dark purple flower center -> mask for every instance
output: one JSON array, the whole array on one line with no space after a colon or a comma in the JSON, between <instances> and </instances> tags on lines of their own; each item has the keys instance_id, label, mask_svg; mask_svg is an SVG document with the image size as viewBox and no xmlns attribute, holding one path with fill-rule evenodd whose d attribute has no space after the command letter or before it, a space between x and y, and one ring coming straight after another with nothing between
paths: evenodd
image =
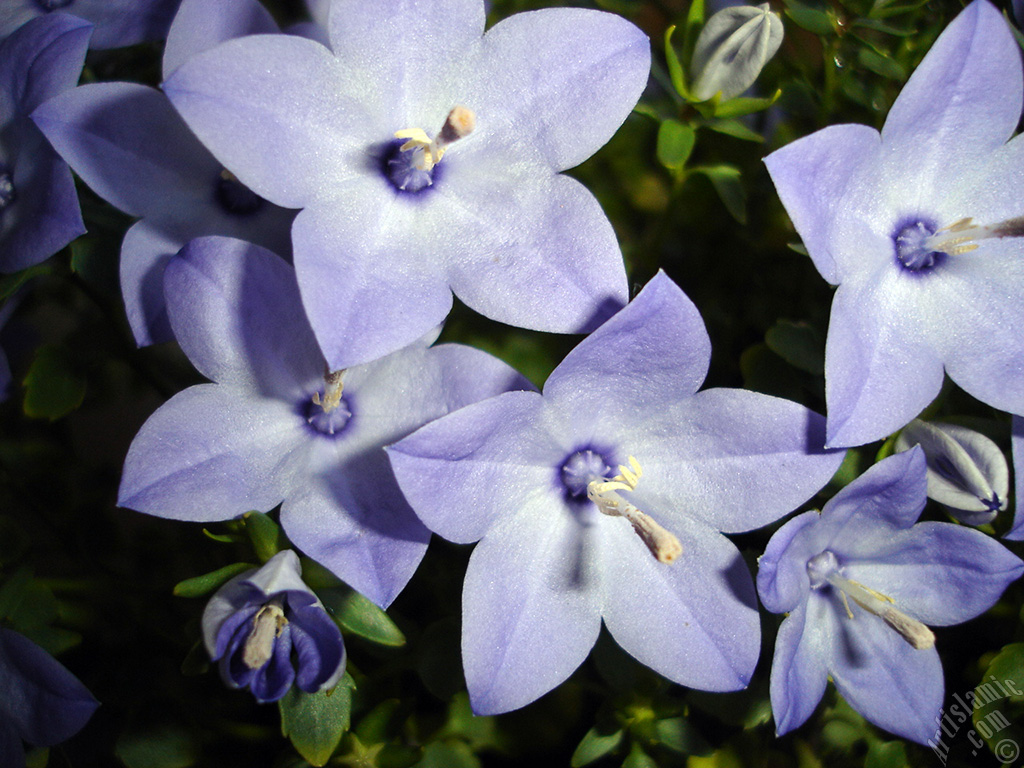
<instances>
[{"instance_id":1,"label":"dark purple flower center","mask_svg":"<svg viewBox=\"0 0 1024 768\"><path fill-rule=\"evenodd\" d=\"M429 170L422 170L416 166L416 153L412 151L404 151L400 149L404 142L400 140L395 140L387 145L381 157L381 170L387 180L398 192L406 194L417 194L430 189L443 174L442 168L444 164L438 164Z\"/></svg>"},{"instance_id":2,"label":"dark purple flower center","mask_svg":"<svg viewBox=\"0 0 1024 768\"><path fill-rule=\"evenodd\" d=\"M946 256L944 252L934 250L928 246L928 240L937 232L935 223L919 218L903 219L892 234L897 261L904 268L913 272L927 271L943 261Z\"/></svg>"},{"instance_id":3,"label":"dark purple flower center","mask_svg":"<svg viewBox=\"0 0 1024 768\"><path fill-rule=\"evenodd\" d=\"M806 567L812 588L818 588L827 583L830 576L837 573L839 569L839 564L837 558L831 551L826 550L811 558L807 563Z\"/></svg>"},{"instance_id":4,"label":"dark purple flower center","mask_svg":"<svg viewBox=\"0 0 1024 768\"><path fill-rule=\"evenodd\" d=\"M315 403L311 400L305 400L303 406L303 415L310 427L318 433L327 437L338 438L348 425L352 417L352 410L348 398L341 397L337 406L327 411L320 405Z\"/></svg>"},{"instance_id":5,"label":"dark purple flower center","mask_svg":"<svg viewBox=\"0 0 1024 768\"><path fill-rule=\"evenodd\" d=\"M610 462L599 452L588 448L578 450L570 454L563 463L560 470L560 478L569 498L576 500L587 500L587 487L591 481L609 476L614 473Z\"/></svg>"},{"instance_id":6,"label":"dark purple flower center","mask_svg":"<svg viewBox=\"0 0 1024 768\"><path fill-rule=\"evenodd\" d=\"M232 215L245 216L253 213L263 206L264 200L239 181L229 171L223 171L216 179L214 189L215 198L224 211Z\"/></svg>"},{"instance_id":7,"label":"dark purple flower center","mask_svg":"<svg viewBox=\"0 0 1024 768\"><path fill-rule=\"evenodd\" d=\"M11 173L0 168L0 214L16 201L16 192Z\"/></svg>"},{"instance_id":8,"label":"dark purple flower center","mask_svg":"<svg viewBox=\"0 0 1024 768\"><path fill-rule=\"evenodd\" d=\"M36 0L36 4L45 12L49 12L63 8L71 5L74 0Z\"/></svg>"}]
</instances>

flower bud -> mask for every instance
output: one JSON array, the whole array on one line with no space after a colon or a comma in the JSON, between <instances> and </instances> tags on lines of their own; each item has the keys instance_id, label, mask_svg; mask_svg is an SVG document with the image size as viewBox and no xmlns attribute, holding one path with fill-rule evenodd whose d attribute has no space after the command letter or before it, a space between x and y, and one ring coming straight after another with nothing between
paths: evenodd
<instances>
[{"instance_id":1,"label":"flower bud","mask_svg":"<svg viewBox=\"0 0 1024 768\"><path fill-rule=\"evenodd\" d=\"M340 631L316 596L301 579L299 559L291 549L276 553L262 568L248 571L232 579L217 591L206 607L202 619L204 642L212 660L218 661L222 679L232 688L249 688L259 702L279 700L294 683L306 693L332 688L345 672L345 651Z\"/></svg>"},{"instance_id":2,"label":"flower bud","mask_svg":"<svg viewBox=\"0 0 1024 768\"><path fill-rule=\"evenodd\" d=\"M927 468L927 496L947 507L953 516L968 525L983 525L993 520L999 510L1006 509L1009 486L1009 472L1006 459L999 447L989 438L971 429L951 424L925 422L916 419L904 429L896 440L896 451L903 451L919 444L925 453Z\"/></svg>"},{"instance_id":3,"label":"flower bud","mask_svg":"<svg viewBox=\"0 0 1024 768\"><path fill-rule=\"evenodd\" d=\"M771 12L767 3L756 6L743 5L726 8L712 15L702 30L696 42L691 65L692 80L691 93L695 100L708 100L720 91L723 100L739 95L752 85L764 66L780 47L783 36L783 26L780 16Z\"/></svg>"}]
</instances>

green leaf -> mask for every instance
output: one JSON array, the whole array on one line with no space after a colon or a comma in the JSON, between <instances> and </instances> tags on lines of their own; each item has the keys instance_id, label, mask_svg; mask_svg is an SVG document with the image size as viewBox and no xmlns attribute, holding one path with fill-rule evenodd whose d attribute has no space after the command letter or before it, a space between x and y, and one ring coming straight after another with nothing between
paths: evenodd
<instances>
[{"instance_id":1,"label":"green leaf","mask_svg":"<svg viewBox=\"0 0 1024 768\"><path fill-rule=\"evenodd\" d=\"M187 768L195 764L200 749L191 733L179 726L171 724L162 724L152 727L124 732L118 739L114 750L116 755L127 768Z\"/></svg>"},{"instance_id":2,"label":"green leaf","mask_svg":"<svg viewBox=\"0 0 1024 768\"><path fill-rule=\"evenodd\" d=\"M361 719L355 730L355 734L361 743L368 747L388 741L398 730L400 721L399 712L403 702L395 698L384 700Z\"/></svg>"},{"instance_id":3,"label":"green leaf","mask_svg":"<svg viewBox=\"0 0 1024 768\"><path fill-rule=\"evenodd\" d=\"M33 361L23 381L26 391L23 403L24 414L32 418L47 419L54 421L77 409L85 398L86 380L71 360L71 354L64 346L48 343L37 350Z\"/></svg>"},{"instance_id":4,"label":"green leaf","mask_svg":"<svg viewBox=\"0 0 1024 768\"><path fill-rule=\"evenodd\" d=\"M880 20L868 18L859 18L853 22L852 26L870 29L886 34L902 37L908 37L917 33L917 29L895 27Z\"/></svg>"},{"instance_id":5,"label":"green leaf","mask_svg":"<svg viewBox=\"0 0 1024 768\"><path fill-rule=\"evenodd\" d=\"M342 629L379 644L392 647L404 646L406 637L385 612L360 593L339 582L338 586L318 590L317 594L336 622Z\"/></svg>"},{"instance_id":6,"label":"green leaf","mask_svg":"<svg viewBox=\"0 0 1024 768\"><path fill-rule=\"evenodd\" d=\"M677 27L673 25L667 28L664 37L664 44L666 60L670 78L673 86L679 95L686 99L689 99L689 94L685 79L684 69L672 43L672 37Z\"/></svg>"},{"instance_id":7,"label":"green leaf","mask_svg":"<svg viewBox=\"0 0 1024 768\"><path fill-rule=\"evenodd\" d=\"M209 529L203 528L203 533L206 537L219 543L232 544L238 543L240 539L236 536L231 534L217 534L210 531Z\"/></svg>"},{"instance_id":8,"label":"green leaf","mask_svg":"<svg viewBox=\"0 0 1024 768\"><path fill-rule=\"evenodd\" d=\"M1018 760L1020 746L1024 744L1024 728L1020 727L1021 716L1024 711L1024 643L1015 643L1003 647L990 663L982 679L973 692L968 692L964 698L954 694L952 701L966 710L973 708L972 724L977 732L1000 761L1008 765ZM947 715L951 717L957 714L951 704Z\"/></svg>"},{"instance_id":9,"label":"green leaf","mask_svg":"<svg viewBox=\"0 0 1024 768\"><path fill-rule=\"evenodd\" d=\"M899 741L886 742L876 741L870 744L863 768L903 768L909 764L904 743Z\"/></svg>"},{"instance_id":10,"label":"green leaf","mask_svg":"<svg viewBox=\"0 0 1024 768\"><path fill-rule=\"evenodd\" d=\"M691 153L696 139L696 132L691 127L673 119L668 119L660 124L657 139L657 156L660 162L666 167L673 170L678 170L683 168Z\"/></svg>"},{"instance_id":11,"label":"green leaf","mask_svg":"<svg viewBox=\"0 0 1024 768\"><path fill-rule=\"evenodd\" d=\"M794 0L785 0L786 9L785 13L796 24L806 30L820 36L826 36L834 34L835 30L831 19L827 13Z\"/></svg>"},{"instance_id":12,"label":"green leaf","mask_svg":"<svg viewBox=\"0 0 1024 768\"><path fill-rule=\"evenodd\" d=\"M660 743L667 748L683 754L707 755L713 753L713 748L687 719L680 717L674 717L658 720L655 725L655 732Z\"/></svg>"},{"instance_id":13,"label":"green leaf","mask_svg":"<svg viewBox=\"0 0 1024 768\"><path fill-rule=\"evenodd\" d=\"M902 83L907 79L907 73L903 66L891 58L879 54L867 48L859 48L858 53L858 62L865 68L891 80Z\"/></svg>"},{"instance_id":14,"label":"green leaf","mask_svg":"<svg viewBox=\"0 0 1024 768\"><path fill-rule=\"evenodd\" d=\"M818 330L806 322L797 322L781 320L766 332L765 342L770 349L798 369L817 376L824 375L824 352L825 340Z\"/></svg>"},{"instance_id":15,"label":"green leaf","mask_svg":"<svg viewBox=\"0 0 1024 768\"><path fill-rule=\"evenodd\" d=\"M634 741L630 753L622 764L622 768L658 768L657 764L643 749L638 743Z\"/></svg>"},{"instance_id":16,"label":"green leaf","mask_svg":"<svg viewBox=\"0 0 1024 768\"><path fill-rule=\"evenodd\" d=\"M258 511L250 511L243 516L243 522L248 533L256 554L261 563L265 563L280 551L289 548L289 542L276 522L266 514Z\"/></svg>"},{"instance_id":17,"label":"green leaf","mask_svg":"<svg viewBox=\"0 0 1024 768\"><path fill-rule=\"evenodd\" d=\"M746 194L741 181L741 175L739 169L728 165L712 166L692 169L701 173L709 179L729 213L741 224L746 224L745 200Z\"/></svg>"},{"instance_id":18,"label":"green leaf","mask_svg":"<svg viewBox=\"0 0 1024 768\"><path fill-rule=\"evenodd\" d=\"M215 571L199 576L184 580L175 585L173 589L173 595L180 597L201 597L217 589L235 576L248 570L256 568L253 564L239 562L225 566Z\"/></svg>"},{"instance_id":19,"label":"green leaf","mask_svg":"<svg viewBox=\"0 0 1024 768\"><path fill-rule=\"evenodd\" d=\"M751 129L741 122L734 119L728 118L711 120L705 124L707 128L731 137L752 142L763 143L765 139L763 135Z\"/></svg>"},{"instance_id":20,"label":"green leaf","mask_svg":"<svg viewBox=\"0 0 1024 768\"><path fill-rule=\"evenodd\" d=\"M465 743L458 741L445 741L428 744L424 750L422 759L416 764L416 768L479 768L481 764L479 760Z\"/></svg>"},{"instance_id":21,"label":"green leaf","mask_svg":"<svg viewBox=\"0 0 1024 768\"><path fill-rule=\"evenodd\" d=\"M683 45L683 56L686 61L691 61L694 47L705 20L705 0L693 0L690 4L685 23Z\"/></svg>"},{"instance_id":22,"label":"green leaf","mask_svg":"<svg viewBox=\"0 0 1024 768\"><path fill-rule=\"evenodd\" d=\"M731 118L743 116L764 110L772 106L783 93L779 88L772 96L763 98L743 97L736 97L717 104L714 109L714 116L722 118Z\"/></svg>"},{"instance_id":23,"label":"green leaf","mask_svg":"<svg viewBox=\"0 0 1024 768\"><path fill-rule=\"evenodd\" d=\"M282 735L287 736L298 753L312 765L317 767L325 765L337 747L342 737L349 728L354 681L347 672L334 689L310 694L293 687L278 703L281 719Z\"/></svg>"},{"instance_id":24,"label":"green leaf","mask_svg":"<svg viewBox=\"0 0 1024 768\"><path fill-rule=\"evenodd\" d=\"M622 741L624 733L621 729L605 734L600 732L596 727L592 727L584 736L573 753L570 764L573 768L580 768L589 764L613 751Z\"/></svg>"}]
</instances>

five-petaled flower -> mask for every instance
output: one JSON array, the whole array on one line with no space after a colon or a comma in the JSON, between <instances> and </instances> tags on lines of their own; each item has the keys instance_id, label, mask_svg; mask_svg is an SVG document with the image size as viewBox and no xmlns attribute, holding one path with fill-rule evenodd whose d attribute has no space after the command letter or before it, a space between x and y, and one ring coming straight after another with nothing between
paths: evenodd
<instances>
[{"instance_id":1,"label":"five-petaled flower","mask_svg":"<svg viewBox=\"0 0 1024 768\"><path fill-rule=\"evenodd\" d=\"M1022 107L1022 54L1001 13L985 0L975 0L943 32L897 98L880 133L863 125L834 125L774 152L765 161L779 193L818 271L836 286L826 347L826 390L829 446L859 445L879 439L909 423L940 391L944 373L974 397L1001 410L1024 414L1024 203L1024 137L1010 139L1017 127Z\"/></svg>"},{"instance_id":2,"label":"five-petaled flower","mask_svg":"<svg viewBox=\"0 0 1024 768\"><path fill-rule=\"evenodd\" d=\"M303 312L293 270L282 258L254 245L225 237L196 238L169 262L164 274L170 322L178 341L197 369L214 382L190 387L166 402L143 426L127 453L118 504L161 517L202 522L231 519L251 510L268 511L280 503L282 527L295 545L380 606L387 606L407 583L424 554L430 534L407 505L392 475L383 447L451 410L528 383L507 365L481 351L452 343L431 347L425 339L378 361L340 371L329 371Z\"/></svg>"},{"instance_id":3,"label":"five-petaled flower","mask_svg":"<svg viewBox=\"0 0 1024 768\"><path fill-rule=\"evenodd\" d=\"M191 128L223 164L254 192L282 206L301 209L292 231L295 266L304 304L331 369L339 369L374 359L409 344L442 321L452 307L452 291L471 308L505 323L546 331L583 332L594 328L627 301L626 276L614 232L592 193L560 172L581 163L603 145L628 116L648 80L650 43L640 30L615 14L563 7L513 15L486 32L483 0L333 0L328 20L331 47L285 35L264 35L230 41L182 65L163 88Z\"/></svg>"},{"instance_id":4,"label":"five-petaled flower","mask_svg":"<svg viewBox=\"0 0 1024 768\"><path fill-rule=\"evenodd\" d=\"M203 640L211 659L219 662L219 671L225 683L234 688L248 688L259 702L273 702L285 695L293 683L301 690L310 693L332 688L344 673L346 656L341 632L316 596L302 580L299 559L293 550L283 550L274 555L260 568L247 571L231 579L216 592L207 605L202 616Z\"/></svg>"},{"instance_id":5,"label":"five-petaled flower","mask_svg":"<svg viewBox=\"0 0 1024 768\"><path fill-rule=\"evenodd\" d=\"M923 451L917 446L881 461L831 499L820 513L812 510L793 518L774 534L759 562L758 592L767 610L787 614L778 631L769 690L779 736L805 723L819 702L830 677L845 699L869 721L904 738L924 744L935 735L943 701L943 671L930 626L957 625L991 608L1007 586L1024 572L1024 563L995 540L975 530L946 522L917 522L926 501L926 465Z\"/></svg>"},{"instance_id":6,"label":"five-petaled flower","mask_svg":"<svg viewBox=\"0 0 1024 768\"><path fill-rule=\"evenodd\" d=\"M760 651L759 624L751 576L735 545L719 532L749 531L779 518L823 487L837 467L843 452L823 452L823 418L794 403L743 390L715 389L698 392L710 362L710 342L697 309L669 278L660 272L631 303L578 345L549 377L542 392L512 392L484 401L433 422L387 449L401 488L426 526L452 542L479 542L471 557L463 591L463 663L473 710L482 715L520 708L560 684L584 660L603 623L626 651L673 681L705 690L735 690L747 686Z\"/></svg>"}]
</instances>

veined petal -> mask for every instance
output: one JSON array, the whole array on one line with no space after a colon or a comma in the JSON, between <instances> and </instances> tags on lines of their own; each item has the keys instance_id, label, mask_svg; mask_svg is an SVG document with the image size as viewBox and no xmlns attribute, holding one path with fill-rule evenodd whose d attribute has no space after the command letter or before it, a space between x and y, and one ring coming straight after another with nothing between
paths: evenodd
<instances>
[{"instance_id":1,"label":"veined petal","mask_svg":"<svg viewBox=\"0 0 1024 768\"><path fill-rule=\"evenodd\" d=\"M149 418L133 441L127 455L118 498L118 505L161 517L204 522L230 519L252 509L269 510L282 500L296 466L302 460L301 447L308 436L301 417L280 401L267 400L214 384L194 386L174 396Z\"/></svg>"},{"instance_id":2,"label":"veined petal","mask_svg":"<svg viewBox=\"0 0 1024 768\"><path fill-rule=\"evenodd\" d=\"M770 540L764 552L758 559L757 590L764 607L775 614L796 610L799 603L804 600L810 587L806 566L807 561L821 550L817 545L812 528L820 519L820 513L814 509L793 517L777 530ZM811 534L798 535L807 528Z\"/></svg>"},{"instance_id":3,"label":"veined petal","mask_svg":"<svg viewBox=\"0 0 1024 768\"><path fill-rule=\"evenodd\" d=\"M665 524L682 544L682 554L668 565L655 560L624 518L605 518L598 521L601 532L602 587L604 592L603 618L613 637L631 656L673 681L700 690L723 691L739 690L749 683L760 652L760 631L753 584L749 572L735 545L716 531L695 520L680 516Z\"/></svg>"},{"instance_id":4,"label":"veined petal","mask_svg":"<svg viewBox=\"0 0 1024 768\"><path fill-rule=\"evenodd\" d=\"M869 276L845 283L835 292L826 347L827 446L834 447L859 445L881 439L908 423L939 394L943 378L942 360L931 344L932 330L916 327L928 317L917 310L922 292L919 277L926 281L931 275L911 275L897 268L888 268L877 273L875 281Z\"/></svg>"},{"instance_id":5,"label":"veined petal","mask_svg":"<svg viewBox=\"0 0 1024 768\"><path fill-rule=\"evenodd\" d=\"M936 734L944 696L943 674L937 648L915 649L880 619L854 605L854 619L849 619L838 599L829 603L833 634L832 657L829 661L829 672L840 694L870 722L903 738L924 744Z\"/></svg>"},{"instance_id":6,"label":"veined petal","mask_svg":"<svg viewBox=\"0 0 1024 768\"><path fill-rule=\"evenodd\" d=\"M893 598L897 607L927 625L942 626L962 623L986 611L999 599L1006 587L1024 573L1024 563L995 540L973 529L942 522L922 522L907 530L892 532L887 541L874 549L870 559L854 560L844 567L844 575Z\"/></svg>"},{"instance_id":7,"label":"veined petal","mask_svg":"<svg viewBox=\"0 0 1024 768\"><path fill-rule=\"evenodd\" d=\"M169 341L174 338L168 318L164 294L164 271L167 264L181 246L179 233L167 229L147 220L140 220L129 228L122 243L120 263L120 283L128 321L137 345L142 346Z\"/></svg>"},{"instance_id":8,"label":"veined petal","mask_svg":"<svg viewBox=\"0 0 1024 768\"><path fill-rule=\"evenodd\" d=\"M466 407L425 426L389 448L388 453L399 485L418 515L430 529L449 540L461 543L476 541L501 520L514 514L521 504L536 496L536 503L560 506L559 479L553 469L575 446L561 444L560 429L536 392L511 392Z\"/></svg>"},{"instance_id":9,"label":"veined petal","mask_svg":"<svg viewBox=\"0 0 1024 768\"><path fill-rule=\"evenodd\" d=\"M667 511L669 520L690 516L722 532L741 532L761 527L792 511L822 488L838 469L845 451L824 450L824 420L820 415L787 400L738 389L719 388L702 391L683 401L664 404L658 418L637 418L632 441L623 433L619 439L644 467L644 481L636 492L641 503Z\"/></svg>"},{"instance_id":10,"label":"veined petal","mask_svg":"<svg viewBox=\"0 0 1024 768\"><path fill-rule=\"evenodd\" d=\"M540 154L554 171L575 167L605 144L621 125L635 105L647 83L650 66L650 43L638 27L613 14L587 9L554 8L516 14L497 23L484 37L478 62L471 66L477 77L467 85L465 102L478 114L481 138L492 135L524 147L524 154Z\"/></svg>"},{"instance_id":11,"label":"veined petal","mask_svg":"<svg viewBox=\"0 0 1024 768\"><path fill-rule=\"evenodd\" d=\"M0 104L4 104L4 114L0 115L0 123L5 123L15 115L28 115L44 101L76 85L80 76L93 27L90 23L74 16L58 13L28 21L5 37L0 44Z\"/></svg>"},{"instance_id":12,"label":"veined petal","mask_svg":"<svg viewBox=\"0 0 1024 768\"><path fill-rule=\"evenodd\" d=\"M837 125L828 127L791 143L767 156L764 161L783 204L819 272L829 283L838 284L842 281L839 258L833 253L829 230L837 209L841 206L850 178L863 163L877 154L880 144L880 136L873 128L860 125Z\"/></svg>"},{"instance_id":13,"label":"veined petal","mask_svg":"<svg viewBox=\"0 0 1024 768\"><path fill-rule=\"evenodd\" d=\"M162 63L162 70L165 78L169 76L182 64L190 58L230 39L255 34L272 34L280 31L272 16L257 0L233 0L229 2L211 2L207 0L182 0L168 32Z\"/></svg>"},{"instance_id":14,"label":"veined petal","mask_svg":"<svg viewBox=\"0 0 1024 768\"><path fill-rule=\"evenodd\" d=\"M324 376L324 361L304 315L292 268L280 258L266 250L243 241L221 237L195 238L166 266L164 278L170 322L177 339L192 362L208 379L265 396L276 396L287 400L305 394L304 388Z\"/></svg>"},{"instance_id":15,"label":"veined petal","mask_svg":"<svg viewBox=\"0 0 1024 768\"><path fill-rule=\"evenodd\" d=\"M368 144L391 134L378 132L368 123L362 104L344 95L349 74L326 48L312 41L287 35L257 35L229 41L186 62L164 83L163 89L193 131L230 172L260 196L285 207L301 208L318 197L333 194L333 187L364 171Z\"/></svg>"},{"instance_id":16,"label":"veined petal","mask_svg":"<svg viewBox=\"0 0 1024 768\"><path fill-rule=\"evenodd\" d=\"M621 424L648 410L655 411L692 395L704 380L710 359L710 341L699 313L691 301L663 272L659 272L631 302L580 343L549 376L544 387L545 398L580 423L611 419L613 428L631 431Z\"/></svg>"},{"instance_id":17,"label":"veined petal","mask_svg":"<svg viewBox=\"0 0 1024 768\"><path fill-rule=\"evenodd\" d=\"M948 25L909 80L891 109L882 132L883 143L893 154L914 158L920 186L934 186L959 177L984 161L990 153L1006 142L1016 129L1022 110L1022 67L1020 51L1001 12L985 0L975 0Z\"/></svg>"},{"instance_id":18,"label":"veined petal","mask_svg":"<svg viewBox=\"0 0 1024 768\"><path fill-rule=\"evenodd\" d=\"M340 578L381 607L387 607L407 584L425 554L430 534L413 512L399 490L383 452L379 449L375 453L342 462L341 458L335 471L304 479L299 487L292 488L282 507L281 522L286 534L302 551L328 568Z\"/></svg>"},{"instance_id":19,"label":"veined petal","mask_svg":"<svg viewBox=\"0 0 1024 768\"><path fill-rule=\"evenodd\" d=\"M379 0L371 4L360 0L334 0L327 20L331 46L348 81L345 93L358 92L358 98L382 129L378 140L390 136L393 131L413 127L436 131L452 107L464 103L465 93L462 85L468 61L479 45L484 29L484 6L482 0Z\"/></svg>"},{"instance_id":20,"label":"veined petal","mask_svg":"<svg viewBox=\"0 0 1024 768\"><path fill-rule=\"evenodd\" d=\"M600 627L601 575L594 566L594 532L563 505L550 503L549 494L523 495L519 509L501 518L474 550L467 571L463 594L462 656L472 710L479 715L497 714L525 706L564 681L582 662L596 641Z\"/></svg>"},{"instance_id":21,"label":"veined petal","mask_svg":"<svg viewBox=\"0 0 1024 768\"><path fill-rule=\"evenodd\" d=\"M430 216L437 217L427 233L420 230L433 254L444 255L450 283L456 295L470 307L488 317L514 326L559 333L583 333L594 329L625 304L628 298L628 288L620 251L612 227L593 195L580 183L566 176L542 174L503 179L481 176L467 158L457 164L453 156ZM493 216L494 210L504 210L502 217Z\"/></svg>"},{"instance_id":22,"label":"veined petal","mask_svg":"<svg viewBox=\"0 0 1024 768\"><path fill-rule=\"evenodd\" d=\"M824 693L828 678L827 660L831 657L832 638L830 631L831 611L827 601L813 594L809 599L797 605L779 627L770 676L770 697L776 725L776 735L781 736L799 727L812 715Z\"/></svg>"}]
</instances>

